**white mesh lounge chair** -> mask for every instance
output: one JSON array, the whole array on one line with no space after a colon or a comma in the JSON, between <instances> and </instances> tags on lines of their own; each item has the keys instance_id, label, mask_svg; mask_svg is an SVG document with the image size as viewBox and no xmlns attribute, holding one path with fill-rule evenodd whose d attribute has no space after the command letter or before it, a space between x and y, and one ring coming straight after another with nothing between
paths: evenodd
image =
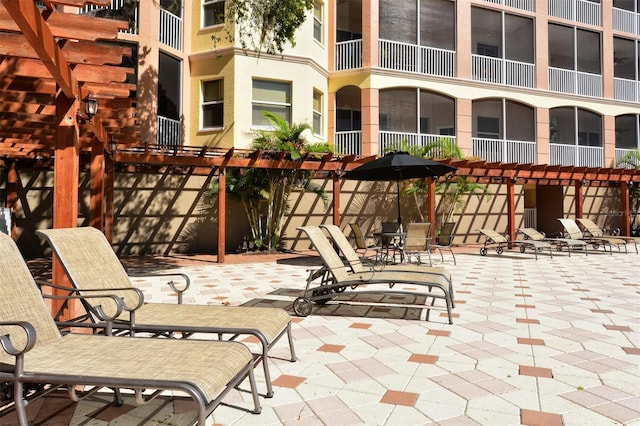
<instances>
[{"instance_id":1,"label":"white mesh lounge chair","mask_svg":"<svg viewBox=\"0 0 640 426\"><path fill-rule=\"evenodd\" d=\"M564 228L566 237L573 239L580 239L591 245L596 249L601 246L606 253L608 247L610 254L613 254L612 247L615 245L620 252L623 247L626 254L627 252L626 242L623 240L618 238L596 237L585 234L580 228L574 219L564 218L558 218Z\"/></svg>"},{"instance_id":2,"label":"white mesh lounge chair","mask_svg":"<svg viewBox=\"0 0 640 426\"><path fill-rule=\"evenodd\" d=\"M608 234L594 222L590 219L584 218L578 218L576 219L583 228L590 236L598 238L605 238L611 241L622 240L626 242L630 242L634 244L635 249L636 253L639 253L638 246L637 244L640 239L639 237L625 236Z\"/></svg>"},{"instance_id":3,"label":"white mesh lounge chair","mask_svg":"<svg viewBox=\"0 0 640 426\"><path fill-rule=\"evenodd\" d=\"M293 310L297 315L304 316L311 314L314 302L323 304L334 298L354 293L363 294L392 294L416 296L422 296L427 300L431 299L431 305L416 305L428 311L425 319L429 320L429 313L437 298L445 301L449 324L453 324L451 314L452 302L451 283L443 273L431 273L397 270L376 270L372 268L357 272L353 272L350 266L345 264L323 232L321 228L316 226L306 226L297 228L306 234L323 261L323 268L310 272L303 296L295 299L293 305ZM394 290L394 286L406 284L426 290ZM320 284L314 287L310 285L319 278ZM355 291L345 291L350 288ZM417 268L420 266L412 265Z\"/></svg>"},{"instance_id":4,"label":"white mesh lounge chair","mask_svg":"<svg viewBox=\"0 0 640 426\"><path fill-rule=\"evenodd\" d=\"M61 335L18 248L8 235L0 233L0 251L2 255L0 266L0 381L14 382L14 404L20 426L27 426L26 400L23 393L25 384L36 383L67 387L71 398L77 398L75 385L111 388L116 389L116 403L122 403L118 388L135 388L138 402L143 403L167 390L183 391L194 399L198 407L197 424L201 426L227 393L249 376L255 412L261 412L253 374L254 357L246 346L238 342L161 339L139 339L124 337L83 334L71 334ZM117 314L122 307L120 299L112 297L109 301ZM143 389L157 391L150 394L142 394Z\"/></svg>"},{"instance_id":5,"label":"white mesh lounge chair","mask_svg":"<svg viewBox=\"0 0 640 426\"><path fill-rule=\"evenodd\" d=\"M549 238L543 233L535 229L536 228L519 228L517 231L525 236L525 242L547 242L555 246L557 251L562 251L563 248L566 248L570 257L573 250L583 250L586 256L587 254L588 256L587 243L582 240L578 240L566 238Z\"/></svg>"},{"instance_id":6,"label":"white mesh lounge chair","mask_svg":"<svg viewBox=\"0 0 640 426\"><path fill-rule=\"evenodd\" d=\"M123 313L109 324L102 318L96 308L100 303L100 299L84 299L83 304L90 317L90 328L111 328L115 334L140 332L171 336L179 332L183 337L198 333L206 333L216 337L234 339L240 335L253 335L259 340L261 348L255 363L262 361L267 389L266 397L271 397L273 393L267 358L272 346L286 334L288 338L292 362L296 360L291 329L291 316L283 309L273 308L182 304L182 295L189 283L181 290L171 283L172 288L179 295L177 304L157 303L145 303L142 292L134 288L127 273L103 233L93 227L80 227L44 230L36 232L47 240L61 263L73 286L82 294L110 294L122 297L125 305ZM68 324L58 323L63 326Z\"/></svg>"}]
</instances>

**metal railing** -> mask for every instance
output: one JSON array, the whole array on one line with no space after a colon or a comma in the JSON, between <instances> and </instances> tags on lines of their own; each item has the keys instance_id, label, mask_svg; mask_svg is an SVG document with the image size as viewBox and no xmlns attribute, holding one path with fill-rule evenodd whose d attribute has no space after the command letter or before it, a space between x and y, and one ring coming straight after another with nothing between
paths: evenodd
<instances>
[{"instance_id":1,"label":"metal railing","mask_svg":"<svg viewBox=\"0 0 640 426\"><path fill-rule=\"evenodd\" d=\"M536 163L537 159L536 141L521 141L501 139L479 138L472 138L472 154L488 162L497 162L510 163L514 162L521 163Z\"/></svg>"},{"instance_id":2,"label":"metal railing","mask_svg":"<svg viewBox=\"0 0 640 426\"><path fill-rule=\"evenodd\" d=\"M614 98L618 100L628 101L633 102L640 102L640 81L634 80L624 79L618 78L614 78Z\"/></svg>"},{"instance_id":3,"label":"metal railing","mask_svg":"<svg viewBox=\"0 0 640 426\"><path fill-rule=\"evenodd\" d=\"M457 137L434 134L424 134L404 132L380 131L379 134L379 155L384 155L388 150L396 149L401 146L414 147L424 147L428 145L436 145L445 140L451 141L455 143ZM444 151L440 151L436 148L431 151L432 157L444 157Z\"/></svg>"},{"instance_id":4,"label":"metal railing","mask_svg":"<svg viewBox=\"0 0 640 426\"><path fill-rule=\"evenodd\" d=\"M347 155L362 155L362 132L358 130L359 131L349 131L335 132L334 141L334 151L337 153Z\"/></svg>"},{"instance_id":5,"label":"metal railing","mask_svg":"<svg viewBox=\"0 0 640 426\"><path fill-rule=\"evenodd\" d=\"M126 30L120 30L121 32L131 34L138 34L139 10L136 1L135 6L131 6L132 3L127 0L112 0L109 7L105 7L89 4L84 7L79 9L79 14L89 14L109 19L122 20L129 20L129 28Z\"/></svg>"},{"instance_id":6,"label":"metal railing","mask_svg":"<svg viewBox=\"0 0 640 426\"><path fill-rule=\"evenodd\" d=\"M564 69L549 67L549 90L557 92L575 94L593 97L602 97L602 76L598 74L594 74Z\"/></svg>"},{"instance_id":7,"label":"metal railing","mask_svg":"<svg viewBox=\"0 0 640 426\"><path fill-rule=\"evenodd\" d=\"M523 211L523 227L526 228L532 228L537 229L537 209L535 208L524 208Z\"/></svg>"},{"instance_id":8,"label":"metal railing","mask_svg":"<svg viewBox=\"0 0 640 426\"><path fill-rule=\"evenodd\" d=\"M625 32L631 34L640 34L640 14L635 12L617 8L613 7L613 29L617 31Z\"/></svg>"},{"instance_id":9,"label":"metal railing","mask_svg":"<svg viewBox=\"0 0 640 426\"><path fill-rule=\"evenodd\" d=\"M449 50L415 45L387 40L379 40L379 56L378 65L382 68L416 73L449 77L454 77L456 68L455 59L456 52Z\"/></svg>"},{"instance_id":10,"label":"metal railing","mask_svg":"<svg viewBox=\"0 0 640 426\"><path fill-rule=\"evenodd\" d=\"M483 0L486 2L502 5L523 10L530 11L535 11L535 0Z\"/></svg>"},{"instance_id":11,"label":"metal railing","mask_svg":"<svg viewBox=\"0 0 640 426\"><path fill-rule=\"evenodd\" d=\"M590 25L601 26L602 14L601 4L587 0L548 0L548 12L550 16L574 21Z\"/></svg>"},{"instance_id":12,"label":"metal railing","mask_svg":"<svg viewBox=\"0 0 640 426\"><path fill-rule=\"evenodd\" d=\"M335 50L335 71L362 68L362 42L361 38L356 40L350 40L336 43Z\"/></svg>"},{"instance_id":13,"label":"metal railing","mask_svg":"<svg viewBox=\"0 0 640 426\"><path fill-rule=\"evenodd\" d=\"M604 167L604 151L602 147L580 146L564 144L550 143L550 164L553 165L577 166L588 167Z\"/></svg>"},{"instance_id":14,"label":"metal railing","mask_svg":"<svg viewBox=\"0 0 640 426\"><path fill-rule=\"evenodd\" d=\"M620 167L618 165L621 159L626 155L630 153L636 151L633 149L615 148L615 165L616 167ZM636 162L632 161L635 165L635 167L633 165L629 164L624 165L621 167L629 168L640 168L640 161Z\"/></svg>"},{"instance_id":15,"label":"metal railing","mask_svg":"<svg viewBox=\"0 0 640 426\"><path fill-rule=\"evenodd\" d=\"M182 146L182 126L180 120L171 119L166 117L158 116L157 119L158 124L157 127L157 144L160 146L172 147L174 146Z\"/></svg>"},{"instance_id":16,"label":"metal railing","mask_svg":"<svg viewBox=\"0 0 640 426\"><path fill-rule=\"evenodd\" d=\"M533 64L514 61L474 54L472 56L472 76L473 80L502 84L513 86L535 88L535 65Z\"/></svg>"},{"instance_id":17,"label":"metal railing","mask_svg":"<svg viewBox=\"0 0 640 426\"><path fill-rule=\"evenodd\" d=\"M160 9L159 22L159 41L165 45L180 51L182 50L183 30L183 25L182 18L164 9Z\"/></svg>"}]
</instances>

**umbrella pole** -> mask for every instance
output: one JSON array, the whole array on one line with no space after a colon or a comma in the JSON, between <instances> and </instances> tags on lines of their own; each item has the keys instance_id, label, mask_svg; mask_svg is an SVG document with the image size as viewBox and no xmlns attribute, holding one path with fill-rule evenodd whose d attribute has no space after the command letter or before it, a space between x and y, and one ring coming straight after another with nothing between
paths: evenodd
<instances>
[{"instance_id":1,"label":"umbrella pole","mask_svg":"<svg viewBox=\"0 0 640 426\"><path fill-rule=\"evenodd\" d=\"M397 204L398 216L397 220L400 231L402 231L402 223L400 207L400 182L399 178L397 179L396 179L397 199Z\"/></svg>"}]
</instances>

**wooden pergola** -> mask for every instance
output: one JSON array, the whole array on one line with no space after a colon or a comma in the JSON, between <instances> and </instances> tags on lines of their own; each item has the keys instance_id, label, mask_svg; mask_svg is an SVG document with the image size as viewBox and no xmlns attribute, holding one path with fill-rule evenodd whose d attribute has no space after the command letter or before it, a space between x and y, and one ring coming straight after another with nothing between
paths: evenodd
<instances>
[{"instance_id":1,"label":"wooden pergola","mask_svg":"<svg viewBox=\"0 0 640 426\"><path fill-rule=\"evenodd\" d=\"M62 12L60 6L82 7L86 4L109 5L111 0L64 0L44 1L45 8L38 8L33 1L3 0L0 7L0 161L8 168L7 191L7 207L15 208L18 198L18 171L23 163L53 169L54 177L53 204L53 227L76 227L78 212L78 186L81 158L88 158L90 170L90 225L103 230L110 239L113 229L113 197L116 165L153 168L208 175L214 170L220 180L218 243L218 262L224 262L225 232L225 168L230 167L255 167L314 170L318 177L331 178L333 182L333 223L340 224L340 177L342 173L375 158L335 155L308 156L298 161L292 161L279 154L247 150L179 147L168 149L141 143L136 118L136 99L130 96L137 86L126 82L133 69L122 67L123 58L132 54L131 50L116 42L118 31L129 27L127 22ZM508 184L509 233L515 238L514 183L572 185L576 187L575 216L582 216L582 187L584 180L593 186L620 186L624 233L629 236L629 184L640 183L640 171L628 169L493 163L481 161L449 161L460 175L467 175L481 182L500 182ZM83 102L91 93L98 101L98 113L90 118L84 113ZM435 183L429 179L428 219L435 223ZM62 269L54 261L54 281L65 280Z\"/></svg>"}]
</instances>

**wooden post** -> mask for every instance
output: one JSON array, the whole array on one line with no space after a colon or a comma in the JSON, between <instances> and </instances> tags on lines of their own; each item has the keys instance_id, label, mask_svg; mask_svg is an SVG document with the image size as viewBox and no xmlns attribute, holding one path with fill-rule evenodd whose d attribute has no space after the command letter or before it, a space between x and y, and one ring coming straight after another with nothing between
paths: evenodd
<instances>
[{"instance_id":1,"label":"wooden post","mask_svg":"<svg viewBox=\"0 0 640 426\"><path fill-rule=\"evenodd\" d=\"M435 181L433 177L427 177L427 218L429 223L431 223L429 233L429 237L435 236L436 229L437 223L436 213L435 194Z\"/></svg>"},{"instance_id":2,"label":"wooden post","mask_svg":"<svg viewBox=\"0 0 640 426\"><path fill-rule=\"evenodd\" d=\"M6 201L6 206L11 209L11 229L8 231L11 236L15 241L17 237L16 210L19 199L18 195L19 179L19 175L16 166L16 162L12 161L9 166L7 173L6 192L7 190Z\"/></svg>"},{"instance_id":3,"label":"wooden post","mask_svg":"<svg viewBox=\"0 0 640 426\"><path fill-rule=\"evenodd\" d=\"M339 170L332 173L333 193L333 225L340 226L340 176L340 172Z\"/></svg>"},{"instance_id":4,"label":"wooden post","mask_svg":"<svg viewBox=\"0 0 640 426\"><path fill-rule=\"evenodd\" d=\"M575 188L575 218L583 218L583 208L584 196L582 187L584 186L581 180L575 180L574 186Z\"/></svg>"},{"instance_id":5,"label":"wooden post","mask_svg":"<svg viewBox=\"0 0 640 426\"><path fill-rule=\"evenodd\" d=\"M509 240L513 242L516 238L515 210L515 197L514 178L510 177L507 177L507 197L508 219L508 228ZM509 244L510 249L513 244Z\"/></svg>"},{"instance_id":6,"label":"wooden post","mask_svg":"<svg viewBox=\"0 0 640 426\"><path fill-rule=\"evenodd\" d=\"M105 210L104 229L105 235L110 243L113 243L114 225L114 217L115 211L114 202L115 180L115 161L112 155L105 157L105 183L104 194Z\"/></svg>"},{"instance_id":7,"label":"wooden post","mask_svg":"<svg viewBox=\"0 0 640 426\"><path fill-rule=\"evenodd\" d=\"M620 208L622 215L621 231L621 235L626 236L631 236L630 219L630 208L631 210L630 200L629 196L630 196L628 183L625 181L620 181Z\"/></svg>"},{"instance_id":8,"label":"wooden post","mask_svg":"<svg viewBox=\"0 0 640 426\"><path fill-rule=\"evenodd\" d=\"M218 239L217 237L218 246L217 263L224 263L225 255L226 233L225 227L226 221L225 222L226 212L226 186L225 169L220 167L218 178Z\"/></svg>"},{"instance_id":9,"label":"wooden post","mask_svg":"<svg viewBox=\"0 0 640 426\"><path fill-rule=\"evenodd\" d=\"M104 230L105 218L104 212L105 210L104 196L105 192L105 174L104 161L105 157L103 144L95 138L92 141L92 145L90 171L90 198L89 225L102 231Z\"/></svg>"}]
</instances>

